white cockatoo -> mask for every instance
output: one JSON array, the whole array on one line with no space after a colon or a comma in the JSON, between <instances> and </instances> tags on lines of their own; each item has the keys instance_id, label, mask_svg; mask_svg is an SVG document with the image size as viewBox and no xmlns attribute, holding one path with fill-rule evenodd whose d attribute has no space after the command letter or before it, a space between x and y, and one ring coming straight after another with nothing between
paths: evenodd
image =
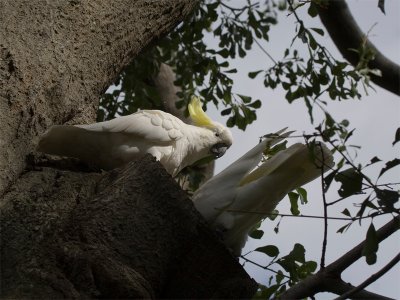
<instances>
[{"instance_id":1,"label":"white cockatoo","mask_svg":"<svg viewBox=\"0 0 400 300\"><path fill-rule=\"evenodd\" d=\"M306 145L299 143L294 144L286 149L280 151L273 155L269 155L273 146L289 136L293 132L285 132L286 128L268 136L252 149L217 175L209 180L196 191L192 199L196 208L216 231L222 232L224 243L232 250L235 255L239 256L249 234L255 226L272 212L280 201L291 191L315 179L321 175L321 166L324 172L333 166L333 155L323 143L316 143L312 150Z\"/></svg>"},{"instance_id":2,"label":"white cockatoo","mask_svg":"<svg viewBox=\"0 0 400 300\"><path fill-rule=\"evenodd\" d=\"M44 153L77 158L88 163L106 170L118 167L132 160L138 159L145 154L149 153L162 163L165 168L171 175L175 176L185 167L191 165L201 159L210 156L217 158L223 155L232 143L232 133L220 123L214 122L203 111L200 101L197 97L193 97L188 107L189 113L194 125L188 125L173 115L159 110L142 110L127 116L118 117L113 120L86 125L60 125L52 126L40 139L37 150Z\"/></svg>"}]
</instances>

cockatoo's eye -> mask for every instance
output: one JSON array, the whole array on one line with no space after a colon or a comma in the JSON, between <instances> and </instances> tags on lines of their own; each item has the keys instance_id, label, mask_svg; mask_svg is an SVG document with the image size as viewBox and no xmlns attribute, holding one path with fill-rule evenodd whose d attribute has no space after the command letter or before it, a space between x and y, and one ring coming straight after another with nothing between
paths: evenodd
<instances>
[{"instance_id":1,"label":"cockatoo's eye","mask_svg":"<svg viewBox=\"0 0 400 300\"><path fill-rule=\"evenodd\" d=\"M220 135L219 131L218 133L217 131L215 134L216 137L219 137Z\"/></svg>"}]
</instances>

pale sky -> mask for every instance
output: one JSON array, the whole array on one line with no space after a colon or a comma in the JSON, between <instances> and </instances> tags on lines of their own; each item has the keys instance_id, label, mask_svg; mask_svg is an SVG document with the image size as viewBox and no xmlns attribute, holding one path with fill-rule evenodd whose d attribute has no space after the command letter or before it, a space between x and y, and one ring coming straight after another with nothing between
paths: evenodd
<instances>
[{"instance_id":1,"label":"pale sky","mask_svg":"<svg viewBox=\"0 0 400 300\"><path fill-rule=\"evenodd\" d=\"M313 127L310 123L306 108L301 100L289 105L284 98L284 92L279 89L271 90L264 87L261 80L252 80L247 77L248 72L270 67L272 61L255 45L251 53L246 59L233 61L230 67L236 67L239 72L234 77L234 92L251 96L262 101L262 108L257 111L258 120L249 126L245 132L236 129L232 130L235 142L225 155L216 162L217 173L248 151L257 143L260 136L287 127L300 133L313 131ZM400 125L400 98L375 86L376 92L370 89L368 97L363 94L362 100L337 101L329 103L328 110L336 120L349 119L351 128L357 128L350 143L362 146L355 161L364 164L377 154L384 162L399 156L399 143L394 149L391 145L396 130ZM400 65L400 0L386 0L386 17L377 7L378 0L353 0L348 2L352 12L360 27L365 32L373 27L370 40L386 55ZM277 245L283 255L288 254L296 242L303 244L306 249L306 259L320 262L323 233L323 220L299 218L285 218L281 221L279 234L273 233L275 222L265 221L262 228L266 232L261 240L249 239L243 253L264 245L271 244ZM357 285L390 261L400 250L400 234L396 233L380 245L378 253L378 262L372 266L368 266L363 258L349 268L343 275L343 279ZM336 234L337 229L344 225L343 221L330 221L328 238L327 265L364 239L370 221L366 219L361 228L358 224L353 224L346 234ZM271 28L269 44L263 41L263 45L276 60L281 59L284 49L289 45L294 33L294 17L281 14L277 25ZM400 298L400 267L398 264L384 276L366 289L393 298ZM300 207L301 214L323 215L320 180L316 180L305 186L308 192L309 204ZM246 263L245 269L259 282L266 283L270 274L259 268ZM346 207L351 208L356 198L349 198L347 202L329 210L329 216L343 216L340 212ZM300 13L307 27L323 27L318 18L311 19L303 9ZM322 38L318 36L320 42L326 46L335 57L342 58L327 35ZM399 182L400 174L398 169L387 172L380 182ZM247 257L263 265L269 263L269 258L263 254L253 253ZM285 198L277 208L282 213L290 213L290 202ZM222 122L223 118L210 103L208 113L215 119ZM337 199L337 186L332 186L327 196L328 202ZM383 165L368 169L367 175L374 177ZM374 219L376 229L386 223L389 218ZM333 294L318 294L317 299L331 299ZM230 4L238 7L247 1L233 0ZM213 40L207 38L207 42L214 46Z\"/></svg>"}]
</instances>

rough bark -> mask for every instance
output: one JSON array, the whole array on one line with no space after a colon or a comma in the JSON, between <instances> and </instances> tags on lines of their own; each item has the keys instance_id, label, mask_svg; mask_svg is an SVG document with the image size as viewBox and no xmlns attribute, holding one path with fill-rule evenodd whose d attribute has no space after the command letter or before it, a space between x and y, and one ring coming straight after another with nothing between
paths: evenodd
<instances>
[{"instance_id":1,"label":"rough bark","mask_svg":"<svg viewBox=\"0 0 400 300\"><path fill-rule=\"evenodd\" d=\"M198 1L190 0L132 1L128 0L12 1L0 1L0 151L1 275L0 296L4 298L44 298L48 299L93 297L100 298L250 297L256 289L255 284L236 261L207 227L186 196L160 165L148 158L109 173L96 172L72 160L47 161L28 154L34 149L38 136L53 124L73 123L86 123L94 121L99 97L131 59L142 49L157 38L165 34L192 11Z\"/></svg>"},{"instance_id":2,"label":"rough bark","mask_svg":"<svg viewBox=\"0 0 400 300\"><path fill-rule=\"evenodd\" d=\"M86 123L94 121L100 95L113 81L124 66L142 49L152 41L165 34L187 15L194 7L196 0L156 1L144 0L90 1L86 0L52 1L7 0L0 2L0 108L2 115L0 122L0 193L6 189L9 184L15 180L24 167L24 157L35 148L35 137L53 124L70 123Z\"/></svg>"},{"instance_id":3,"label":"rough bark","mask_svg":"<svg viewBox=\"0 0 400 300\"><path fill-rule=\"evenodd\" d=\"M131 298L250 298L258 286L249 277L238 262L212 232L184 193L161 165L148 155L143 160L131 163L124 168L105 173L92 173L74 172L45 167L25 173L4 199L2 208L1 297L10 299L32 298Z\"/></svg>"},{"instance_id":4,"label":"rough bark","mask_svg":"<svg viewBox=\"0 0 400 300\"><path fill-rule=\"evenodd\" d=\"M371 49L375 54L375 58L368 63L369 69L378 69L382 72L382 76L370 75L372 81L379 86L395 94L400 95L400 66L395 63L382 54L368 39L358 26L344 0L330 0L318 6L318 12L321 20L338 49L341 53L352 65L356 66L360 59L359 54L350 49L359 49L361 45L365 42L365 47Z\"/></svg>"}]
</instances>

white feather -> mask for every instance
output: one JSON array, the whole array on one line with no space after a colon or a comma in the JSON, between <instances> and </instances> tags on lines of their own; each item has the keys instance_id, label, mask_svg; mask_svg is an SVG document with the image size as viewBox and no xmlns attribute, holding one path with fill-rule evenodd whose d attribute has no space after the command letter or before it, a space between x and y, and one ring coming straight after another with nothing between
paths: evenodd
<instances>
[{"instance_id":1,"label":"white feather","mask_svg":"<svg viewBox=\"0 0 400 300\"><path fill-rule=\"evenodd\" d=\"M278 203L291 191L313 180L321 175L322 155L324 159L324 172L333 166L333 158L331 152L322 144L314 148L315 162L311 157L309 148L305 145L297 143L279 152L255 168L260 162L264 151L267 145L275 144L288 136L291 132L279 135L273 143L273 138L265 140L244 155L219 174L208 181L193 195L193 202L199 211L211 225L223 233L225 243L236 255L240 255L241 250L247 239L248 234L257 223L266 217L273 211Z\"/></svg>"},{"instance_id":2,"label":"white feather","mask_svg":"<svg viewBox=\"0 0 400 300\"><path fill-rule=\"evenodd\" d=\"M143 110L136 113L111 120L87 125L57 125L50 128L41 138L37 150L41 152L63 156L74 157L104 169L113 169L142 156L146 153L150 153L163 164L167 171L174 176L185 167L211 154L209 149L216 144L223 143L229 147L232 142L232 137L228 129L216 123L207 128L189 125L184 123L179 119L168 113L157 110ZM223 133L217 137L214 132L217 130Z\"/></svg>"}]
</instances>

